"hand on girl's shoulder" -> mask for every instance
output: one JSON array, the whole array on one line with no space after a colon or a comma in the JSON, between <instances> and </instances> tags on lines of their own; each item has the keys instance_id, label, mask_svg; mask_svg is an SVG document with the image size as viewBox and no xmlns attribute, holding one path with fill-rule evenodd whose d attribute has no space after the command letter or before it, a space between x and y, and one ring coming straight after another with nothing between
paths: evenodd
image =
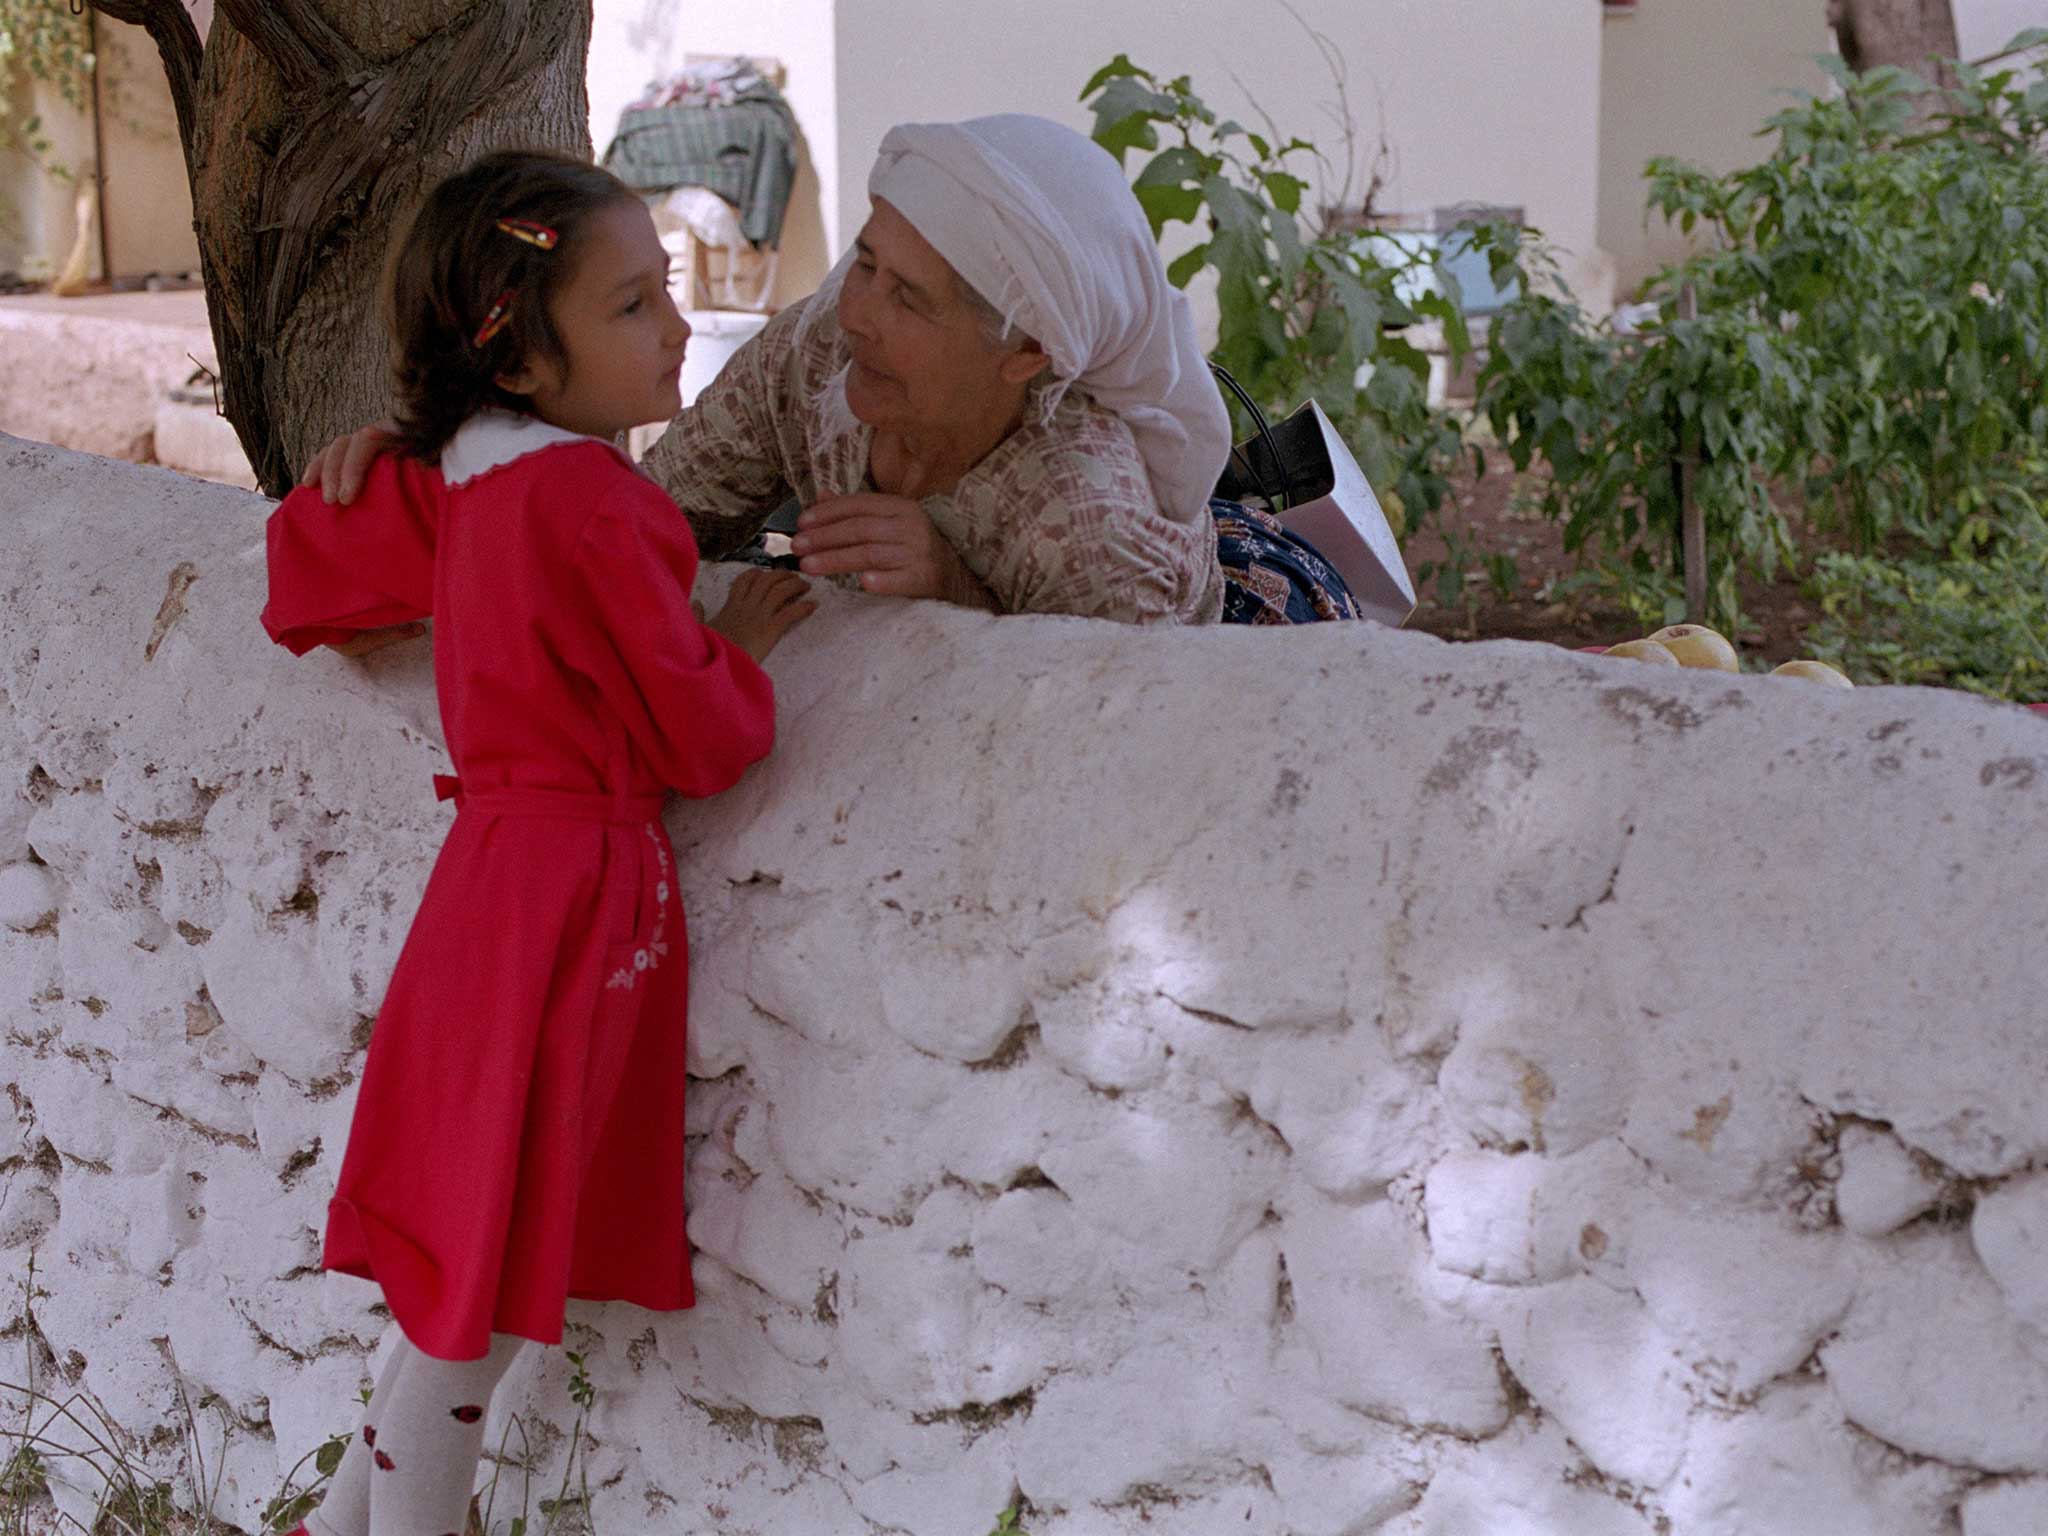
<instances>
[{"instance_id":1,"label":"hand on girl's shoulder","mask_svg":"<svg viewBox=\"0 0 2048 1536\"><path fill-rule=\"evenodd\" d=\"M353 502L362 489L373 463L393 453L398 439L397 424L387 418L332 441L309 460L299 481L300 487L318 487L324 501L345 505Z\"/></svg>"}]
</instances>

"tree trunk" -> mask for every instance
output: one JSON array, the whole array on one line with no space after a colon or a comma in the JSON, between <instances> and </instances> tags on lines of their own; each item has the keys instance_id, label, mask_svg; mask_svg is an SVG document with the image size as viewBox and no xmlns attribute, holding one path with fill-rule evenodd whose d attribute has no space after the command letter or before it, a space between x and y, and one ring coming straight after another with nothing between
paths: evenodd
<instances>
[{"instance_id":1,"label":"tree trunk","mask_svg":"<svg viewBox=\"0 0 2048 1536\"><path fill-rule=\"evenodd\" d=\"M1952 0L1828 0L1827 14L1844 61L1858 73L1886 65L1901 66L1941 85L1955 84L1952 65L1959 49ZM1939 65L1929 64L1930 57L1941 60Z\"/></svg>"},{"instance_id":2,"label":"tree trunk","mask_svg":"<svg viewBox=\"0 0 2048 1536\"><path fill-rule=\"evenodd\" d=\"M377 294L389 239L414 202L435 180L491 149L518 145L590 154L584 74L590 27L589 0L219 0L204 49L180 0L92 0L103 14L147 26L166 63L189 171L209 316L220 360L223 406L265 491L282 496L314 449L388 410L388 358Z\"/></svg>"}]
</instances>

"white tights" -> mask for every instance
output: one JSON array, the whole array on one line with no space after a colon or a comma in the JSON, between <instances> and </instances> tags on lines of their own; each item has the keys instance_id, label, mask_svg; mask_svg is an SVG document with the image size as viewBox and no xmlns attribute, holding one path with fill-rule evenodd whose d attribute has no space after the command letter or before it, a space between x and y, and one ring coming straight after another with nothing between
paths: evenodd
<instances>
[{"instance_id":1,"label":"white tights","mask_svg":"<svg viewBox=\"0 0 2048 1536\"><path fill-rule=\"evenodd\" d=\"M361 1429L344 1454L321 1505L304 1522L311 1536L459 1536L465 1529L491 1395L526 1341L516 1336L492 1334L490 1352L479 1360L447 1361L426 1355L401 1336L374 1388Z\"/></svg>"}]
</instances>

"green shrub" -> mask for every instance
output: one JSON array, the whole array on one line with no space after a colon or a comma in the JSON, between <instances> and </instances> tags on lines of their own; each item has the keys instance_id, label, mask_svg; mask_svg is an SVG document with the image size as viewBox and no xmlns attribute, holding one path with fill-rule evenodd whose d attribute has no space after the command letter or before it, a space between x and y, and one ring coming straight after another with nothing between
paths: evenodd
<instances>
[{"instance_id":1,"label":"green shrub","mask_svg":"<svg viewBox=\"0 0 2048 1536\"><path fill-rule=\"evenodd\" d=\"M1807 527L1865 553L1897 534L1935 555L1958 541L1987 550L2048 503L2048 87L2020 69L1957 68L1959 82L1929 122L1914 115L1927 86L1895 68L1853 76L1832 60L1840 96L1807 102L1771 118L1777 148L1759 165L1721 177L1670 159L1650 162L1651 208L1704 236L1699 253L1659 274L1647 288L1660 314L1645 338L1618 337L1537 276L1544 252L1526 233L1494 229L1487 237L1497 270L1523 276L1523 297L1496 316L1479 388L1482 409L1518 467L1549 466L1544 506L1632 605L1679 616L1677 466L1689 469L1708 535L1710 621L1738 623L1738 577L1768 577L1797 552L1780 497L1802 501ZM2015 39L2016 57L2048 55L2048 29Z\"/></svg>"}]
</instances>

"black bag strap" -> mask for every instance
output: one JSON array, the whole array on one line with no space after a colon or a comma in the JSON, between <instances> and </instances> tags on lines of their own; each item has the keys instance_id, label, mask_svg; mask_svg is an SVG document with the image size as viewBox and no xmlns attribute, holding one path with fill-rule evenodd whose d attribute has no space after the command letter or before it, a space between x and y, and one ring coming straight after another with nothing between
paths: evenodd
<instances>
[{"instance_id":1,"label":"black bag strap","mask_svg":"<svg viewBox=\"0 0 2048 1536\"><path fill-rule=\"evenodd\" d=\"M1245 481L1259 489L1273 511L1282 510L1286 504L1287 471L1265 414L1257 403L1229 371L1211 360L1208 366L1217 379L1235 396L1255 424L1258 438L1268 455L1268 460L1280 481L1277 493L1258 472L1251 459L1238 444L1232 444L1231 457L1242 465Z\"/></svg>"}]
</instances>

